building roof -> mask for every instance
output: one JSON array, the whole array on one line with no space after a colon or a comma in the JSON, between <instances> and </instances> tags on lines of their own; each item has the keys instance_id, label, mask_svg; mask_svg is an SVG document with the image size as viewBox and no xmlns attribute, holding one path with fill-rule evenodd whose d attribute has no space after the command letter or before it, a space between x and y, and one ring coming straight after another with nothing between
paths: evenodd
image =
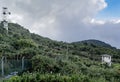
<instances>
[{"instance_id":1,"label":"building roof","mask_svg":"<svg viewBox=\"0 0 120 82\"><path fill-rule=\"evenodd\" d=\"M112 55L104 54L103 53L102 57L106 56L104 57L110 57Z\"/></svg>"}]
</instances>

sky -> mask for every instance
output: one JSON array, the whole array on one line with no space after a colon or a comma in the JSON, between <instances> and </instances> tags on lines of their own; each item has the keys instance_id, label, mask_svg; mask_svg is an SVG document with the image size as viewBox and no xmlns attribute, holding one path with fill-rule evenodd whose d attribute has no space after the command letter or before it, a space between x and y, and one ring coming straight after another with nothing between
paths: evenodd
<instances>
[{"instance_id":1,"label":"sky","mask_svg":"<svg viewBox=\"0 0 120 82\"><path fill-rule=\"evenodd\" d=\"M106 0L106 3L109 5L97 14L98 15L95 15L101 19L108 19L106 20L111 19L120 19L120 8L119 10L120 6L120 0Z\"/></svg>"},{"instance_id":2,"label":"sky","mask_svg":"<svg viewBox=\"0 0 120 82\"><path fill-rule=\"evenodd\" d=\"M47 37L54 40L61 41L72 42L86 40L91 39L95 39L103 41L110 44L115 47L120 48L120 35L119 37L120 29L120 9L119 11L120 5L120 0L0 0L0 12L2 12L2 7L8 7L10 12L12 13L9 17L9 21L12 22L18 23L19 24L30 30L30 32L38 34L42 36ZM2 17L0 17L1 21L2 19Z\"/></svg>"}]
</instances>

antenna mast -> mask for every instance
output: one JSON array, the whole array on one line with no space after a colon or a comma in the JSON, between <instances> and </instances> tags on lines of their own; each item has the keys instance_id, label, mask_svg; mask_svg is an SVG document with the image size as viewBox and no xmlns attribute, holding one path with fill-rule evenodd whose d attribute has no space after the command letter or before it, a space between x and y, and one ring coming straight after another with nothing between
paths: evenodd
<instances>
[{"instance_id":1,"label":"antenna mast","mask_svg":"<svg viewBox=\"0 0 120 82\"><path fill-rule=\"evenodd\" d=\"M8 34L8 16L12 13L9 12L7 7L3 7L3 14L2 12L3 16L3 26L7 31Z\"/></svg>"}]
</instances>

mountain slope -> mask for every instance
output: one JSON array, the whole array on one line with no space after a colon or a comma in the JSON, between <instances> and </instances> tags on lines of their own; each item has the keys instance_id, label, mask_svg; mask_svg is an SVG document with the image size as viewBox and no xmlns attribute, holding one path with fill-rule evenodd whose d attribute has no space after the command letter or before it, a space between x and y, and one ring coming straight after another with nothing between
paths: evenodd
<instances>
[{"instance_id":1,"label":"mountain slope","mask_svg":"<svg viewBox=\"0 0 120 82\"><path fill-rule=\"evenodd\" d=\"M19 25L18 24L10 23L9 26L9 30L8 35L3 27L1 23L0 26L0 57L3 56L7 57L7 59L12 59L10 60L19 59L21 60L23 56L31 62L27 64L28 68L24 70L27 71L32 72L30 73L26 72L24 73L20 76L14 77L10 79L11 81L9 82L17 82L19 79L19 82L32 81L38 81L45 82L51 80L55 79L54 82L64 82L65 78L67 82L77 82L81 81L86 82L91 82L95 81L97 82L99 78L99 82L103 81L103 80L107 82L112 82L114 78L115 82L119 82L120 75L119 71L120 65L120 50L115 48L113 48L109 45L103 42L96 40L90 40L79 42L68 43L55 41L52 40L33 33L31 33L26 29ZM104 65L101 64L101 55L103 54L107 54L112 55L112 60L113 64L112 67L108 67L106 64ZM6 71L10 70L10 66L8 65L15 65L9 63L5 65L7 66L5 67ZM81 78L79 81L77 79L78 79ZM58 78L53 78L55 77L57 77ZM76 78L77 81L75 81Z\"/></svg>"},{"instance_id":2,"label":"mountain slope","mask_svg":"<svg viewBox=\"0 0 120 82\"><path fill-rule=\"evenodd\" d=\"M27 52L32 51L30 52L34 53L31 57L37 54L57 54L69 54L74 55L85 56L85 57L89 55L87 54L92 54L88 56L95 55L93 56L97 57L99 55L105 54L109 54L119 58L119 50L113 47L112 46L101 41L95 40L87 40L78 42L68 43L61 42L50 40L52 39L42 37L42 36L32 33L28 32L30 31L17 24L11 23L9 25L9 29L8 34L6 34L6 30L3 27L1 23L0 26L0 41L1 49L0 47L1 55L4 51L4 54L9 55L11 54L25 56L29 57L29 53L25 53L25 51ZM84 54L80 52L85 52Z\"/></svg>"},{"instance_id":3,"label":"mountain slope","mask_svg":"<svg viewBox=\"0 0 120 82\"><path fill-rule=\"evenodd\" d=\"M77 42L73 42L77 44L82 44L91 45L104 47L109 48L116 48L111 46L111 45L101 41L93 39L89 39L91 40L86 40Z\"/></svg>"}]
</instances>

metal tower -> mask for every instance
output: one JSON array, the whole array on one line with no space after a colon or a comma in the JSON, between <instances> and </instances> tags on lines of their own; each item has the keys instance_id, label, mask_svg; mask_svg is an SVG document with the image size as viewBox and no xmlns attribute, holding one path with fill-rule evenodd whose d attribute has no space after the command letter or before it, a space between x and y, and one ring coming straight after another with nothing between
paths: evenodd
<instances>
[{"instance_id":1,"label":"metal tower","mask_svg":"<svg viewBox=\"0 0 120 82\"><path fill-rule=\"evenodd\" d=\"M3 18L3 26L7 31L8 34L8 16L12 13L9 12L7 7L3 7L3 14L2 12Z\"/></svg>"}]
</instances>

